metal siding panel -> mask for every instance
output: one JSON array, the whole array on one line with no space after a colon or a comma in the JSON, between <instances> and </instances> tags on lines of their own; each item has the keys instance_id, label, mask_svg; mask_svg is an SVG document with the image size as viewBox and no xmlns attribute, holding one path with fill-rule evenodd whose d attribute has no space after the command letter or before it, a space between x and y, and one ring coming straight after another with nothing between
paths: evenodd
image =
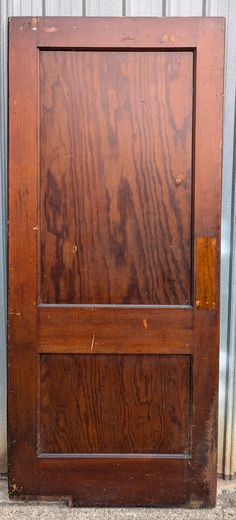
<instances>
[{"instance_id":1,"label":"metal siding panel","mask_svg":"<svg viewBox=\"0 0 236 520\"><path fill-rule=\"evenodd\" d=\"M228 6L230 2L229 0L205 0L204 5L204 15L207 16L224 16L226 15L222 13L227 13L228 7Z\"/></svg>"},{"instance_id":2,"label":"metal siding panel","mask_svg":"<svg viewBox=\"0 0 236 520\"><path fill-rule=\"evenodd\" d=\"M43 11L43 0L31 0L31 12L33 16L42 16L44 14Z\"/></svg>"},{"instance_id":3,"label":"metal siding panel","mask_svg":"<svg viewBox=\"0 0 236 520\"><path fill-rule=\"evenodd\" d=\"M163 4L162 0L151 0L148 2L145 0L127 0L126 5L126 13L124 13L128 16L162 16L163 12Z\"/></svg>"},{"instance_id":4,"label":"metal siding panel","mask_svg":"<svg viewBox=\"0 0 236 520\"><path fill-rule=\"evenodd\" d=\"M71 16L82 16L84 13L84 7L86 3L85 1L81 0L77 0L76 2L72 0L71 1Z\"/></svg>"},{"instance_id":5,"label":"metal siding panel","mask_svg":"<svg viewBox=\"0 0 236 520\"><path fill-rule=\"evenodd\" d=\"M22 15L23 15L27 16L32 14L32 5L31 0L21 0L20 5Z\"/></svg>"},{"instance_id":6,"label":"metal siding panel","mask_svg":"<svg viewBox=\"0 0 236 520\"><path fill-rule=\"evenodd\" d=\"M121 0L109 0L109 2L106 1L108 0L88 0L86 1L85 10L85 14L88 16L122 16L123 14L123 1Z\"/></svg>"},{"instance_id":7,"label":"metal siding panel","mask_svg":"<svg viewBox=\"0 0 236 520\"><path fill-rule=\"evenodd\" d=\"M233 206L232 235L231 252L230 275L230 287L229 326L228 354L226 358L226 392L225 426L224 437L224 458L223 473L226 479L232 477L236 471L236 340L236 259L236 196L235 181L236 167L234 163L233 177L234 195ZM236 124L235 127L235 134L234 145L236 149Z\"/></svg>"},{"instance_id":8,"label":"metal siding panel","mask_svg":"<svg viewBox=\"0 0 236 520\"><path fill-rule=\"evenodd\" d=\"M202 0L187 0L189 1L183 0L166 0L166 10L165 14L168 16L201 16L202 14L203 4Z\"/></svg>"},{"instance_id":9,"label":"metal siding panel","mask_svg":"<svg viewBox=\"0 0 236 520\"><path fill-rule=\"evenodd\" d=\"M23 0L19 1L13 0L9 0L8 4L7 15L8 16L41 16L43 13L43 0Z\"/></svg>"},{"instance_id":10,"label":"metal siding panel","mask_svg":"<svg viewBox=\"0 0 236 520\"><path fill-rule=\"evenodd\" d=\"M21 3L19 1L17 2L14 0L9 0L8 6L8 10L6 6L7 16L21 16Z\"/></svg>"},{"instance_id":11,"label":"metal siding panel","mask_svg":"<svg viewBox=\"0 0 236 520\"><path fill-rule=\"evenodd\" d=\"M75 0L77 1L69 0L49 0L45 2L45 15L48 16L73 16L71 15L81 16L83 13L83 1L81 0Z\"/></svg>"},{"instance_id":12,"label":"metal siding panel","mask_svg":"<svg viewBox=\"0 0 236 520\"><path fill-rule=\"evenodd\" d=\"M45 3L45 15L48 16L57 16L61 15L60 8L60 0L46 0Z\"/></svg>"}]
</instances>

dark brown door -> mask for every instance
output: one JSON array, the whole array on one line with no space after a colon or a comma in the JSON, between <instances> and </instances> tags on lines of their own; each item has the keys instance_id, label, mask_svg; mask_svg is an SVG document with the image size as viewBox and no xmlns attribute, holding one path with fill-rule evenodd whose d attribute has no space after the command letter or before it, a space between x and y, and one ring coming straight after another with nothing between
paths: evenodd
<instances>
[{"instance_id":1,"label":"dark brown door","mask_svg":"<svg viewBox=\"0 0 236 520\"><path fill-rule=\"evenodd\" d=\"M216 488L217 389L218 371L220 197L222 122L224 20L220 18L162 19L152 18L12 18L10 24L10 155L9 342L9 429L10 495L16 497L67 497L77 505L184 505L195 507L214 505Z\"/></svg>"}]
</instances>

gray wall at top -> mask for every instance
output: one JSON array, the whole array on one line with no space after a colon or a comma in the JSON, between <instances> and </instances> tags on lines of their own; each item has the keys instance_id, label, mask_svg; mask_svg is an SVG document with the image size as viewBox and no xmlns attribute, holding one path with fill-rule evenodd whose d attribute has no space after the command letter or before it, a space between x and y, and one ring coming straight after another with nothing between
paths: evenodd
<instances>
[{"instance_id":1,"label":"gray wall at top","mask_svg":"<svg viewBox=\"0 0 236 520\"><path fill-rule=\"evenodd\" d=\"M0 110L2 131L1 136L0 215L0 372L0 472L6 471L6 314L6 160L7 84L7 16L14 16L122 16L225 16L227 22L225 85L224 145L223 158L223 199L222 222L222 264L221 287L221 342L220 365L219 435L219 458L218 471L227 477L232 476L236 470L236 377L235 372L236 350L236 216L235 212L236 204L234 175L235 171L236 144L235 127L236 45L236 0L230 0L47 0L1 0L1 53L0 57L1 77L1 88L0 92L1 100Z\"/></svg>"}]
</instances>

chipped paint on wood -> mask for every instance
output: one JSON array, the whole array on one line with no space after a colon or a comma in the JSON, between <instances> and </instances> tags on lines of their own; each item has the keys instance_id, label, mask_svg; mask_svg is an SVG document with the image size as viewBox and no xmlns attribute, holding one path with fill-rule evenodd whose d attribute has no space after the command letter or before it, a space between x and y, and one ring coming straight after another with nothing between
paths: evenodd
<instances>
[{"instance_id":1,"label":"chipped paint on wood","mask_svg":"<svg viewBox=\"0 0 236 520\"><path fill-rule=\"evenodd\" d=\"M91 348L90 346L91 352L93 350L94 346L95 338L95 334L93 334L91 344Z\"/></svg>"},{"instance_id":2,"label":"chipped paint on wood","mask_svg":"<svg viewBox=\"0 0 236 520\"><path fill-rule=\"evenodd\" d=\"M32 17L31 22L31 26L32 30L36 31L37 29L37 25L38 21L36 17Z\"/></svg>"},{"instance_id":3,"label":"chipped paint on wood","mask_svg":"<svg viewBox=\"0 0 236 520\"><path fill-rule=\"evenodd\" d=\"M215 310L215 255L216 239L212 237L198 237L197 240L197 247L196 260L197 264L196 285L196 306L198 309Z\"/></svg>"},{"instance_id":4,"label":"chipped paint on wood","mask_svg":"<svg viewBox=\"0 0 236 520\"><path fill-rule=\"evenodd\" d=\"M159 39L160 41L160 43L174 43L175 41L175 35L171 33L170 34L166 33L165 33L161 35Z\"/></svg>"},{"instance_id":5,"label":"chipped paint on wood","mask_svg":"<svg viewBox=\"0 0 236 520\"><path fill-rule=\"evenodd\" d=\"M146 319L143 319L143 326L146 331L148 327L147 320Z\"/></svg>"},{"instance_id":6,"label":"chipped paint on wood","mask_svg":"<svg viewBox=\"0 0 236 520\"><path fill-rule=\"evenodd\" d=\"M200 509L204 507L205 506L204 501L202 498L197 496L193 493L192 493L189 500L188 504L188 508L193 509Z\"/></svg>"}]
</instances>

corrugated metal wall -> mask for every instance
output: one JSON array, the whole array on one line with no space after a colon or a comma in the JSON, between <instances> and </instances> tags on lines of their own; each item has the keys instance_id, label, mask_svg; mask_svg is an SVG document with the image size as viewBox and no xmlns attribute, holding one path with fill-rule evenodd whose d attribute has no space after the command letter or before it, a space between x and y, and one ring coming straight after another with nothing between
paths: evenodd
<instances>
[{"instance_id":1,"label":"corrugated metal wall","mask_svg":"<svg viewBox=\"0 0 236 520\"><path fill-rule=\"evenodd\" d=\"M7 113L6 109L7 91L7 16L81 16L224 16L227 20L225 87L224 145L223 162L223 200L222 233L221 333L220 388L219 417L219 472L227 477L232 476L236 470L236 376L235 372L236 350L236 202L234 174L235 170L236 144L235 119L236 55L236 0L230 0L48 0L1 0L1 106L1 115L2 131L1 135L0 220L0 356L0 472L6 471L6 333L6 232L6 131Z\"/></svg>"}]
</instances>

